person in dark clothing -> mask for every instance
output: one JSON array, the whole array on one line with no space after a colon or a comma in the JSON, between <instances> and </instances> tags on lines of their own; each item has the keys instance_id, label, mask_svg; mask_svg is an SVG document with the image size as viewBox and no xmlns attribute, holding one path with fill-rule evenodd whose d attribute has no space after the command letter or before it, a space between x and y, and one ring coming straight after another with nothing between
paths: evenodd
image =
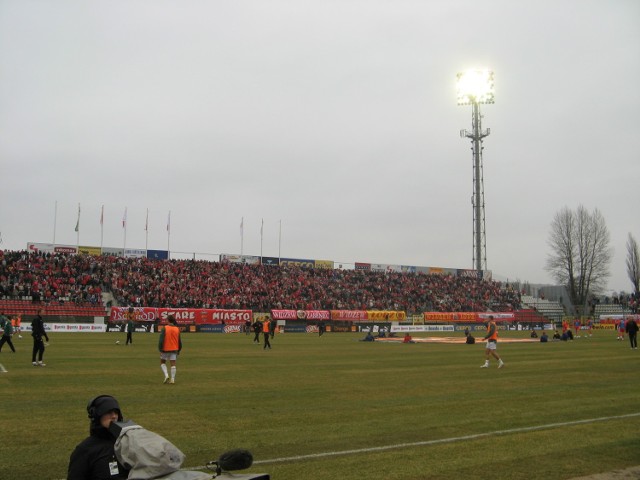
<instances>
[{"instance_id":1,"label":"person in dark clothing","mask_svg":"<svg viewBox=\"0 0 640 480\"><path fill-rule=\"evenodd\" d=\"M254 336L253 343L257 343L260 344L260 334L262 331L262 323L257 320L256 319L252 325L253 330L255 335Z\"/></svg>"},{"instance_id":2,"label":"person in dark clothing","mask_svg":"<svg viewBox=\"0 0 640 480\"><path fill-rule=\"evenodd\" d=\"M269 339L271 335L271 323L272 323L268 317L263 321L262 325L264 341L264 345L263 349L271 349L271 345Z\"/></svg>"},{"instance_id":3,"label":"person in dark clothing","mask_svg":"<svg viewBox=\"0 0 640 480\"><path fill-rule=\"evenodd\" d=\"M16 352L15 348L12 342L13 329L11 321L7 320L5 324L2 336L0 340L0 351L2 350L2 346L6 343L8 344L14 354Z\"/></svg>"},{"instance_id":4,"label":"person in dark clothing","mask_svg":"<svg viewBox=\"0 0 640 480\"><path fill-rule=\"evenodd\" d=\"M117 421L124 421L117 399L109 395L101 395L89 401L87 408L88 415L90 419L90 435L76 446L70 457L68 468L67 480L105 480L126 479L128 475L128 470L116 460L114 446L116 438L107 430L111 423Z\"/></svg>"},{"instance_id":5,"label":"person in dark clothing","mask_svg":"<svg viewBox=\"0 0 640 480\"><path fill-rule=\"evenodd\" d=\"M318 324L318 332L319 336L321 336L325 333L326 329L326 325L324 321L320 321Z\"/></svg>"},{"instance_id":6,"label":"person in dark clothing","mask_svg":"<svg viewBox=\"0 0 640 480\"><path fill-rule=\"evenodd\" d=\"M625 330L628 335L632 349L637 349L637 335L639 328L637 323L635 319L631 318L626 321Z\"/></svg>"},{"instance_id":7,"label":"person in dark clothing","mask_svg":"<svg viewBox=\"0 0 640 480\"><path fill-rule=\"evenodd\" d=\"M369 331L366 336L366 337L360 340L360 341L369 342L373 342L375 341L375 337L373 335L371 331Z\"/></svg>"},{"instance_id":8,"label":"person in dark clothing","mask_svg":"<svg viewBox=\"0 0 640 480\"><path fill-rule=\"evenodd\" d=\"M127 335L126 336L126 341L125 345L132 344L132 335L135 330L135 322L134 324L135 317L135 313L133 307L130 307L126 315L127 320L126 331Z\"/></svg>"},{"instance_id":9,"label":"person in dark clothing","mask_svg":"<svg viewBox=\"0 0 640 480\"><path fill-rule=\"evenodd\" d=\"M31 334L33 338L32 365L45 367L47 365L43 361L43 357L45 349L45 345L43 340L43 336L49 343L49 338L45 330L42 314L45 310L40 309L31 324L32 333Z\"/></svg>"}]
</instances>

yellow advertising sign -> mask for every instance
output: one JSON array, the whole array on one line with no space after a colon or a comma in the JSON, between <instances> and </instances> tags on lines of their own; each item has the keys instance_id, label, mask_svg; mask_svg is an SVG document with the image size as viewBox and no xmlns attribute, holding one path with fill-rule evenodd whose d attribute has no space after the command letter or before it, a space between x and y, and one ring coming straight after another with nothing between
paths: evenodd
<instances>
[{"instance_id":1,"label":"yellow advertising sign","mask_svg":"<svg viewBox=\"0 0 640 480\"><path fill-rule=\"evenodd\" d=\"M369 321L404 321L406 318L406 312L402 311L367 311L367 316Z\"/></svg>"},{"instance_id":2,"label":"yellow advertising sign","mask_svg":"<svg viewBox=\"0 0 640 480\"><path fill-rule=\"evenodd\" d=\"M315 260L315 268L326 269L334 269L334 262L329 260Z\"/></svg>"},{"instance_id":3,"label":"yellow advertising sign","mask_svg":"<svg viewBox=\"0 0 640 480\"><path fill-rule=\"evenodd\" d=\"M95 256L100 256L101 254L101 249L98 247L83 246L79 246L78 248L78 252L79 254L83 254Z\"/></svg>"}]
</instances>

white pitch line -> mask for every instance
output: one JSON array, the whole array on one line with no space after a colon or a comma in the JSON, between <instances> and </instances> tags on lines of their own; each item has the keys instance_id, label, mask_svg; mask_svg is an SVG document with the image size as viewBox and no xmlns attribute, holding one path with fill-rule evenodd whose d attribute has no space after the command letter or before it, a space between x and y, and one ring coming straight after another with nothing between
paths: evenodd
<instances>
[{"instance_id":1,"label":"white pitch line","mask_svg":"<svg viewBox=\"0 0 640 480\"><path fill-rule=\"evenodd\" d=\"M345 455L369 453L402 448L434 445L439 444L451 443L468 440L473 440L486 437L503 435L576 425L585 424L636 417L640 416L640 412L622 415L604 417L566 422L554 423L536 426L524 427L455 437L440 439L382 446L312 454L255 461L254 465L288 462Z\"/></svg>"},{"instance_id":2,"label":"white pitch line","mask_svg":"<svg viewBox=\"0 0 640 480\"><path fill-rule=\"evenodd\" d=\"M346 455L355 454L369 453L402 448L434 445L439 444L451 443L468 440L473 440L481 438L525 432L592 423L636 417L640 416L640 412L622 415L602 417L590 419L554 423L542 425L516 428L462 436L440 439L382 446L321 453L254 461L252 465L263 465L275 463L281 463ZM184 468L180 470L206 470L207 466L198 466L200 467Z\"/></svg>"}]
</instances>

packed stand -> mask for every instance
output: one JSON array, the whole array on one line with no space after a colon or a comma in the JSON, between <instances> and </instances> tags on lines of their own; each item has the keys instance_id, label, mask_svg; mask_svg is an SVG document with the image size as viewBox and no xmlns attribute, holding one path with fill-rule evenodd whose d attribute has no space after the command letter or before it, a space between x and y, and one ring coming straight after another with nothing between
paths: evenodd
<instances>
[{"instance_id":1,"label":"packed stand","mask_svg":"<svg viewBox=\"0 0 640 480\"><path fill-rule=\"evenodd\" d=\"M0 295L39 294L43 300L65 297L95 302L101 291L110 291L119 305L180 308L249 309L255 311L267 311L274 309L317 310L400 310L410 314L428 311L512 311L520 308L519 291L501 283L439 274L417 274L335 269L318 269L289 266L280 267L191 260L157 260L142 258L9 252L4 255L0 272Z\"/></svg>"},{"instance_id":2,"label":"packed stand","mask_svg":"<svg viewBox=\"0 0 640 480\"><path fill-rule=\"evenodd\" d=\"M21 299L30 298L35 302L43 302L47 304L62 304L66 302L70 302L76 305L100 305L102 301L102 275L100 262L98 258L78 255L58 254L43 254L24 251L15 252L9 251L0 252L0 298L13 299Z\"/></svg>"}]
</instances>

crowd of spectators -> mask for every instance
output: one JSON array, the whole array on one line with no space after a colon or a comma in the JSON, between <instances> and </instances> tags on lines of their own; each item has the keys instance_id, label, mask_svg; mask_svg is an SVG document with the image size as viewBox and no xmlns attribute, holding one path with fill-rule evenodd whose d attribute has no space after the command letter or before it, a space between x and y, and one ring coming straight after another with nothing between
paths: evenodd
<instances>
[{"instance_id":1,"label":"crowd of spectators","mask_svg":"<svg viewBox=\"0 0 640 480\"><path fill-rule=\"evenodd\" d=\"M13 299L30 298L35 302L43 302L49 304L70 302L79 305L95 305L102 303L102 276L99 262L92 257L61 254L52 255L23 251L16 252L8 251L0 252L0 297Z\"/></svg>"},{"instance_id":2,"label":"crowd of spectators","mask_svg":"<svg viewBox=\"0 0 640 480\"><path fill-rule=\"evenodd\" d=\"M274 309L321 310L400 310L409 314L427 311L511 311L520 308L520 296L517 290L499 282L439 274L381 272L340 269L319 269L290 266L280 267L197 260L158 260L143 258L38 253L22 251L4 253L0 268L0 296L11 297L32 296L46 302L62 299L78 302L99 302L103 291L111 292L119 305L155 307L245 309L262 312Z\"/></svg>"}]
</instances>

